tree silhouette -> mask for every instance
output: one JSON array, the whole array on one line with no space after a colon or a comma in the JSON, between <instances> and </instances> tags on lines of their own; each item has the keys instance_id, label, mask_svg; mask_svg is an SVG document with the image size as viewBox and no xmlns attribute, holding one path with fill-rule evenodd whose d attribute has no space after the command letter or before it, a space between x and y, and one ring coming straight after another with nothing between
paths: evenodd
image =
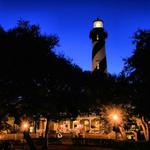
<instances>
[{"instance_id":1,"label":"tree silhouette","mask_svg":"<svg viewBox=\"0 0 150 150\"><path fill-rule=\"evenodd\" d=\"M137 106L140 112L146 115L150 114L149 108L150 104L150 102L148 99L149 95L150 83L150 73L148 63L149 65L150 51L150 30L139 30L135 33L134 37L134 41L133 42L135 45L136 46L132 56L126 59L125 60L125 65L124 70L125 74L127 77L128 81L132 86L132 99Z\"/></svg>"},{"instance_id":2,"label":"tree silhouette","mask_svg":"<svg viewBox=\"0 0 150 150\"><path fill-rule=\"evenodd\" d=\"M35 25L30 25L28 21L19 21L18 26L5 32L4 28L0 28L0 66L1 70L0 74L1 90L1 99L13 102L18 100L20 96L22 101L26 101L30 108L36 106L34 109L38 111L39 106L43 105L44 109L42 110L48 110L49 108L53 108L60 106L60 110L64 111L68 108L63 107L67 105L64 103L70 103L74 101L77 97L76 95L80 94L80 88L82 77L82 70L78 66L73 64L63 56L57 56L52 50L58 43L58 37L54 35L41 35L39 26ZM75 97L72 97L73 93ZM47 107L47 109L44 108Z\"/></svg>"},{"instance_id":3,"label":"tree silhouette","mask_svg":"<svg viewBox=\"0 0 150 150\"><path fill-rule=\"evenodd\" d=\"M56 35L41 35L39 26L35 25L30 25L28 21L19 21L17 26L7 31L0 27L0 88L0 95L1 103L0 107L4 110L0 115L4 115L6 113L10 113L16 117L20 117L24 114L32 116L41 114L49 119L57 120L63 117L71 117L75 118L79 109L80 109L81 99L79 98L81 94L81 87L83 87L82 76L82 71L77 65L73 64L63 56L57 56L52 49L57 45L59 40Z\"/></svg>"}]
</instances>

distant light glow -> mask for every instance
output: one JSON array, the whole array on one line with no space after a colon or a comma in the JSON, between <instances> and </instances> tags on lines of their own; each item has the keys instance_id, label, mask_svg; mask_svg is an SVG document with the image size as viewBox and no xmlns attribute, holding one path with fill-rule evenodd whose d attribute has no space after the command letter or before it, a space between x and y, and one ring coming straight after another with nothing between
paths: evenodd
<instances>
[{"instance_id":1,"label":"distant light glow","mask_svg":"<svg viewBox=\"0 0 150 150\"><path fill-rule=\"evenodd\" d=\"M94 20L93 28L103 28L103 22L99 20L95 21Z\"/></svg>"},{"instance_id":2,"label":"distant light glow","mask_svg":"<svg viewBox=\"0 0 150 150\"><path fill-rule=\"evenodd\" d=\"M28 126L28 124L26 122L23 127L26 129Z\"/></svg>"},{"instance_id":3,"label":"distant light glow","mask_svg":"<svg viewBox=\"0 0 150 150\"><path fill-rule=\"evenodd\" d=\"M116 121L119 119L117 114L114 114L113 116L113 120Z\"/></svg>"},{"instance_id":4,"label":"distant light glow","mask_svg":"<svg viewBox=\"0 0 150 150\"><path fill-rule=\"evenodd\" d=\"M24 131L28 131L29 127L30 126L28 121L23 121L21 125L21 130Z\"/></svg>"},{"instance_id":5,"label":"distant light glow","mask_svg":"<svg viewBox=\"0 0 150 150\"><path fill-rule=\"evenodd\" d=\"M107 119L110 125L114 126L115 124L119 124L118 125L123 123L123 118L125 118L126 114L124 109L118 106L119 107L115 106L117 107L113 106L106 106L105 108L105 112L104 112Z\"/></svg>"},{"instance_id":6,"label":"distant light glow","mask_svg":"<svg viewBox=\"0 0 150 150\"><path fill-rule=\"evenodd\" d=\"M110 110L109 113L108 118L109 116L109 121L112 122L110 123L114 125L115 124L121 124L122 122L123 114L121 109L113 108L115 109Z\"/></svg>"}]
</instances>

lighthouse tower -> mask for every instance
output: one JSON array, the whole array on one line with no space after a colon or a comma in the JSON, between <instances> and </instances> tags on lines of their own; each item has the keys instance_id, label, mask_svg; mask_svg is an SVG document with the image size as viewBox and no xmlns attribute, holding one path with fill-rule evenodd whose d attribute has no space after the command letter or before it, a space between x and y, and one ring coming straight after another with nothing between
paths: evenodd
<instances>
[{"instance_id":1,"label":"lighthouse tower","mask_svg":"<svg viewBox=\"0 0 150 150\"><path fill-rule=\"evenodd\" d=\"M92 41L92 71L94 71L96 69L101 71L102 72L107 73L107 64L106 60L105 45L105 39L107 38L107 34L104 30L103 25L103 21L97 18L97 19L93 21L93 28L90 33L90 38Z\"/></svg>"}]
</instances>

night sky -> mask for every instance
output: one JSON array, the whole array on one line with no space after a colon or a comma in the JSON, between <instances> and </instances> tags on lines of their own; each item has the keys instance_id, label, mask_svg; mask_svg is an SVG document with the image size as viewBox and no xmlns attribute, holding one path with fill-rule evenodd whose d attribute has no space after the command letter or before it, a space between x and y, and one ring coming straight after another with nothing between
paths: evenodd
<instances>
[{"instance_id":1,"label":"night sky","mask_svg":"<svg viewBox=\"0 0 150 150\"><path fill-rule=\"evenodd\" d=\"M92 46L91 42L89 38L89 33L92 28L92 23L94 19L99 18L103 19L104 23L104 28L108 33L108 37L106 43L106 52L107 58L108 72L118 74L123 68L123 63L122 59L131 56L134 48L132 44L132 38L133 34L138 28L142 29L146 29L150 28L150 0L0 0L0 23L4 29L8 29L13 27L17 25L17 20L24 19L29 21L34 24L39 24L41 28L42 33L47 34L57 34L60 39L59 47L56 47L55 50L58 53L62 53L68 58L73 59L73 63L77 64L84 70L91 70L91 62Z\"/></svg>"}]
</instances>

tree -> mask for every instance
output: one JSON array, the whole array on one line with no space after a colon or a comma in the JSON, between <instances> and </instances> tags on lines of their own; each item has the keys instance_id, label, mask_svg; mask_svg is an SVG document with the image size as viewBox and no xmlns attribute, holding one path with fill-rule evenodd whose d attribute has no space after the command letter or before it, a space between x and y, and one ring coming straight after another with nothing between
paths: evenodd
<instances>
[{"instance_id":1,"label":"tree","mask_svg":"<svg viewBox=\"0 0 150 150\"><path fill-rule=\"evenodd\" d=\"M71 63L71 61L67 59L63 56L57 56L52 49L58 45L59 38L55 35L45 35L41 34L39 26L35 25L30 25L28 21L19 21L17 26L7 31L6 31L0 26L0 90L1 107L4 111L0 113L1 117L6 113L10 113L16 116L16 117L20 117L24 114L32 116L41 114L46 116L46 117L54 120L63 117L76 116L79 106L80 100L77 98L81 95L82 75L82 70L76 65ZM68 115L64 116L60 116L60 112L64 112ZM76 103L74 104L75 99Z\"/></svg>"},{"instance_id":2,"label":"tree","mask_svg":"<svg viewBox=\"0 0 150 150\"><path fill-rule=\"evenodd\" d=\"M150 30L138 30L135 34L133 44L135 44L135 49L132 56L126 59L125 60L125 66L123 72L126 76L127 81L129 84L131 88L130 91L131 99L133 103L136 107L136 115L131 119L135 120L137 125L142 128L146 142L147 141L149 140L149 132L148 123L146 119L143 118L149 118L150 116L150 109L149 111L150 102L148 98L149 97L150 81L150 72L148 68L150 53Z\"/></svg>"},{"instance_id":3,"label":"tree","mask_svg":"<svg viewBox=\"0 0 150 150\"><path fill-rule=\"evenodd\" d=\"M128 80L128 81L132 87L132 99L134 103L137 107L139 112L143 113L145 115L149 115L150 113L149 109L150 103L150 102L148 99L149 95L150 83L150 73L148 65L150 60L150 30L139 30L135 33L134 37L134 41L133 42L135 45L136 46L132 56L126 59L125 60L125 66L123 71L125 74Z\"/></svg>"},{"instance_id":4,"label":"tree","mask_svg":"<svg viewBox=\"0 0 150 150\"><path fill-rule=\"evenodd\" d=\"M91 73L87 72L83 72L80 68L62 55L56 55L52 48L57 47L59 39L56 35L44 35L40 33L40 27L36 25L32 25L27 21L19 21L16 27L6 31L2 28L0 28L0 69L1 67L0 76L0 95L1 103L0 107L5 111L0 112L1 117L2 116L7 113L12 114L15 118L16 123L20 124L20 118L25 114L28 116L35 116L44 115L47 119L47 123L45 135L45 142L44 149L46 149L46 139L48 131L48 125L49 119L56 120L64 118L68 118L75 119L79 113L88 112L90 105L92 103L92 96L90 88L89 83L91 79Z\"/></svg>"}]
</instances>

